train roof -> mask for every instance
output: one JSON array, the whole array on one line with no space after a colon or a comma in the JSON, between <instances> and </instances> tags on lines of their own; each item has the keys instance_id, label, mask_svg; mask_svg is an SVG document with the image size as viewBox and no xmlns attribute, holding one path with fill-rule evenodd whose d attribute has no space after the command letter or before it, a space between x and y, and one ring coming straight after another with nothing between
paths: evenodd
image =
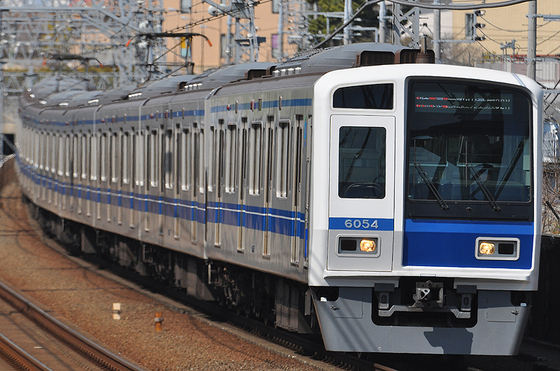
<instances>
[{"instance_id":1,"label":"train roof","mask_svg":"<svg viewBox=\"0 0 560 371\"><path fill-rule=\"evenodd\" d=\"M62 103L70 108L94 104L100 105L132 99L147 99L165 94L173 94L178 92L203 89L208 90L226 86L234 82L255 80L262 78L279 77L297 74L313 74L317 75L339 69L377 65L411 63L415 63L419 61L434 62L433 52L422 53L418 50L405 47L386 44L370 43L360 43L303 52L284 62L279 63L263 62L258 62L230 65L217 69L207 71L199 75L187 75L175 76L148 82L140 86L134 85L122 86L102 93L97 91L89 81L76 79L64 79L56 78L46 79L37 84L21 98L28 104L39 103L50 106L56 106Z\"/></svg>"},{"instance_id":2,"label":"train roof","mask_svg":"<svg viewBox=\"0 0 560 371\"><path fill-rule=\"evenodd\" d=\"M418 52L419 51L407 47L387 44L369 43L358 43L324 49L305 52L295 56L280 65L276 66L275 70L280 71L291 68L300 69L297 73L325 73L333 70L346 68L359 67L363 65L403 63L400 60L396 62L395 58L400 56L402 50ZM365 63L365 56L369 56L369 60Z\"/></svg>"}]
</instances>

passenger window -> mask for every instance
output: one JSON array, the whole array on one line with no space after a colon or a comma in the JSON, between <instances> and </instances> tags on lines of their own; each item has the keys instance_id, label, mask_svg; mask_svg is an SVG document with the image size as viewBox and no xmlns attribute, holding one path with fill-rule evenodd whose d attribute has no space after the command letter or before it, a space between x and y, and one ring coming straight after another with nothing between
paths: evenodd
<instances>
[{"instance_id":1,"label":"passenger window","mask_svg":"<svg viewBox=\"0 0 560 371\"><path fill-rule=\"evenodd\" d=\"M226 136L226 147L225 182L225 191L228 193L235 193L236 158L238 146L237 139L237 127L233 124L229 124L227 129Z\"/></svg>"},{"instance_id":2,"label":"passenger window","mask_svg":"<svg viewBox=\"0 0 560 371\"><path fill-rule=\"evenodd\" d=\"M101 181L105 182L107 179L107 134L103 133L100 138L100 156L99 158L101 162L101 173L100 177Z\"/></svg>"},{"instance_id":3,"label":"passenger window","mask_svg":"<svg viewBox=\"0 0 560 371\"><path fill-rule=\"evenodd\" d=\"M341 127L339 133L339 188L338 193L340 198L366 198L381 199L385 197L385 179L386 169L385 164L386 142L386 129L379 127Z\"/></svg>"},{"instance_id":4,"label":"passenger window","mask_svg":"<svg viewBox=\"0 0 560 371\"><path fill-rule=\"evenodd\" d=\"M377 84L373 85L367 85L343 87L336 90L333 96L333 108L339 108L364 109L376 109L389 110L393 109L393 84Z\"/></svg>"},{"instance_id":5,"label":"passenger window","mask_svg":"<svg viewBox=\"0 0 560 371\"><path fill-rule=\"evenodd\" d=\"M278 198L286 198L288 194L288 182L289 170L290 150L289 131L290 121L280 121L277 133L277 151L276 192Z\"/></svg>"},{"instance_id":6,"label":"passenger window","mask_svg":"<svg viewBox=\"0 0 560 371\"><path fill-rule=\"evenodd\" d=\"M125 131L121 137L121 149L120 153L122 164L122 184L129 184L130 178L129 157L128 157L131 139L130 133Z\"/></svg>"},{"instance_id":7,"label":"passenger window","mask_svg":"<svg viewBox=\"0 0 560 371\"><path fill-rule=\"evenodd\" d=\"M262 122L256 122L251 125L249 133L249 193L252 195L259 195L261 186L261 172L262 150Z\"/></svg>"}]
</instances>

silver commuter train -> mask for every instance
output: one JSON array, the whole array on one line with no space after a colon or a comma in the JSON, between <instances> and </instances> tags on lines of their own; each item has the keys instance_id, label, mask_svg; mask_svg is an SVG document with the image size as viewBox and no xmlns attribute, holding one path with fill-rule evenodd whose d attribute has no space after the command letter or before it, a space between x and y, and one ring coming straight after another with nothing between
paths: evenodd
<instances>
[{"instance_id":1,"label":"silver commuter train","mask_svg":"<svg viewBox=\"0 0 560 371\"><path fill-rule=\"evenodd\" d=\"M258 63L232 66L198 76L173 77L139 87L129 86L107 92L91 91L86 82L56 79L39 83L19 100L23 127L18 139L21 186L42 220L61 240L78 244L83 252L103 253L121 264L170 283L201 299L215 300L291 331L313 332L320 328L326 348L333 351L453 354L516 354L530 310L530 292L537 289L540 236L540 197L542 125L542 94L539 85L523 76L480 69L415 62L433 59L432 55L391 45L355 44L300 56L283 64Z\"/></svg>"}]
</instances>

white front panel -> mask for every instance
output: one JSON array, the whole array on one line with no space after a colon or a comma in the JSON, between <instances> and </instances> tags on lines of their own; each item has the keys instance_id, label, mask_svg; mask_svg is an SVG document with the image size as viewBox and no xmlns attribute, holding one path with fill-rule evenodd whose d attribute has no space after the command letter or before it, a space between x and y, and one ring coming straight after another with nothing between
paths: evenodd
<instances>
[{"instance_id":1,"label":"white front panel","mask_svg":"<svg viewBox=\"0 0 560 371\"><path fill-rule=\"evenodd\" d=\"M394 208L394 196L395 118L385 116L331 115L329 198L329 234L327 270L336 270L391 271L393 255ZM358 240L365 238L374 240L377 246L374 252L361 252L358 244L356 250L341 247L341 238L345 241ZM350 140L359 147L353 148L345 148ZM360 145L366 146L366 141L368 148L359 148Z\"/></svg>"}]
</instances>

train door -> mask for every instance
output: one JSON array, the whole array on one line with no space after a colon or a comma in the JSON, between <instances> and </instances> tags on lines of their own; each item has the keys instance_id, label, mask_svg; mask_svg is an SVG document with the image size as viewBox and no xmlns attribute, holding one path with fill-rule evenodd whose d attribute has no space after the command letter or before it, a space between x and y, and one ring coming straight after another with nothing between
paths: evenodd
<instances>
[{"instance_id":1,"label":"train door","mask_svg":"<svg viewBox=\"0 0 560 371\"><path fill-rule=\"evenodd\" d=\"M331 120L329 214L328 270L337 270L391 271L393 254L394 198L395 117L380 116L332 115Z\"/></svg>"},{"instance_id":2,"label":"train door","mask_svg":"<svg viewBox=\"0 0 560 371\"><path fill-rule=\"evenodd\" d=\"M237 249L239 252L244 251L244 235L243 230L246 223L247 214L246 213L246 199L245 195L246 189L247 159L247 143L248 139L247 126L247 119L245 116L242 120L240 131L239 146L240 171L239 178L239 182L238 201L239 207L238 234Z\"/></svg>"},{"instance_id":3,"label":"train door","mask_svg":"<svg viewBox=\"0 0 560 371\"><path fill-rule=\"evenodd\" d=\"M206 205L206 194L204 158L204 128L201 128L197 123L193 123L193 179L192 198L193 196L192 209L191 240L192 244L198 244L199 238L204 237Z\"/></svg>"},{"instance_id":4,"label":"train door","mask_svg":"<svg viewBox=\"0 0 560 371\"><path fill-rule=\"evenodd\" d=\"M71 165L72 145L72 137L70 131L64 134L63 144L64 142L64 152L63 169L64 187L62 197L62 204L61 206L63 210L69 210L69 199L71 192L72 177L71 170Z\"/></svg>"},{"instance_id":5,"label":"train door","mask_svg":"<svg viewBox=\"0 0 560 371\"><path fill-rule=\"evenodd\" d=\"M176 152L173 127L169 126L164 132L162 136L162 152L163 156L162 161L162 177L163 203L164 207L162 218L161 231L167 236L173 239L176 234L174 231L172 237L172 226L175 226L170 221L175 220L177 200L175 189L175 158L174 154ZM167 232L163 231L166 227Z\"/></svg>"},{"instance_id":6,"label":"train door","mask_svg":"<svg viewBox=\"0 0 560 371\"><path fill-rule=\"evenodd\" d=\"M270 210L272 191L272 181L273 171L272 173L274 148L273 144L274 136L274 116L268 116L266 124L266 131L264 137L265 145L264 150L265 170L264 179L265 183L263 188L264 192L265 213L264 230L263 256L267 258L270 257Z\"/></svg>"},{"instance_id":7,"label":"train door","mask_svg":"<svg viewBox=\"0 0 560 371\"><path fill-rule=\"evenodd\" d=\"M182 173L182 163L184 160L185 153L183 151L183 136L180 124L177 124L176 127L174 143L175 148L174 155L174 176L173 180L174 184L174 190L173 194L174 200L174 208L173 213L174 217L173 228L173 236L175 240L179 240L181 235L180 220L180 205L182 182L181 183Z\"/></svg>"},{"instance_id":8,"label":"train door","mask_svg":"<svg viewBox=\"0 0 560 371\"><path fill-rule=\"evenodd\" d=\"M225 140L225 135L224 120L220 118L218 128L216 148L216 174L215 172L216 190L215 194L216 200L215 214L214 245L216 247L221 247L221 236L223 215L222 212L222 204L224 172L224 162Z\"/></svg>"},{"instance_id":9,"label":"train door","mask_svg":"<svg viewBox=\"0 0 560 371\"><path fill-rule=\"evenodd\" d=\"M304 177L304 170L306 167L306 163L304 159L304 122L303 115L298 114L295 118L295 122L291 129L292 133L291 137L293 141L294 174L292 179L293 183L293 207L292 211L294 215L293 219L291 249L291 264L296 265L300 264L302 248L305 241L303 233L305 225L305 209L302 205L302 184Z\"/></svg>"}]
</instances>

